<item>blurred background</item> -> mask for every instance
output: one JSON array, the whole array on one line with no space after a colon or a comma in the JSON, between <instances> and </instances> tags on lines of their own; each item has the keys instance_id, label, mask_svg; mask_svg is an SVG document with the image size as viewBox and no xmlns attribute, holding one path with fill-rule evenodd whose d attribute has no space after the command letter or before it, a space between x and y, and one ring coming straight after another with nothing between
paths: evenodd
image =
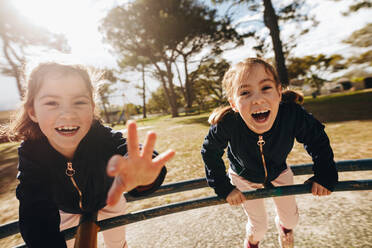
<instances>
[{"instance_id":1,"label":"blurred background","mask_svg":"<svg viewBox=\"0 0 372 248\"><path fill-rule=\"evenodd\" d=\"M281 80L291 88L313 97L348 90L357 90L371 87L372 36L371 1L349 0L317 0L279 1L243 0L239 1L217 0L210 1L170 0L149 1L91 0L32 0L0 0L0 111L13 110L19 105L23 91L24 77L22 72L24 67L40 59L68 56L83 64L106 73L100 79L101 89L98 96L105 122L116 123L134 116L145 117L150 114L170 114L174 117L180 114L206 110L226 102L221 90L221 78L230 64L252 56L263 57L276 65Z\"/></svg>"},{"instance_id":2,"label":"blurred background","mask_svg":"<svg viewBox=\"0 0 372 248\"><path fill-rule=\"evenodd\" d=\"M208 115L217 106L227 103L222 91L221 79L229 66L248 57L261 57L276 65L281 82L305 96L304 107L326 126L336 161L371 158L372 148L372 1L344 0L136 0L0 0L0 124L7 124L21 102L25 80L24 71L37 62L55 58L70 60L87 66L101 75L96 82L100 87L97 96L99 109L106 124L124 132L127 119L137 119L141 142L149 128L158 133L156 150L160 152L172 147L178 154L167 165L168 173L164 183L176 182L204 177L205 173L200 153L200 147L209 128ZM241 208L231 208L224 204L130 224L127 228L127 239L130 247L170 247L240 247L244 239L245 216ZM319 199L309 195L297 196L301 212L301 222L296 231L296 247L372 247L372 191L334 193L329 197ZM18 202L15 195L19 142L10 142L0 132L0 225L18 220ZM195 198L215 195L210 188L128 203L128 212ZM296 143L287 161L289 165L313 162L300 144ZM278 247L276 232L273 222L274 208L268 208L270 228L262 245L266 247ZM372 179L372 171L340 173L340 180ZM0 247L12 247L24 242L18 234L0 240ZM295 183L303 183L307 177L295 177ZM98 247L104 247L101 239Z\"/></svg>"}]
</instances>

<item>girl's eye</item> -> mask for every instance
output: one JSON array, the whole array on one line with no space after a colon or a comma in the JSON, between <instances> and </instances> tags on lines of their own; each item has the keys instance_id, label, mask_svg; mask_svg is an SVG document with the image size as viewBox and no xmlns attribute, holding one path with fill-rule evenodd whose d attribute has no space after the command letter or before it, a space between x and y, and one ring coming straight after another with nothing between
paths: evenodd
<instances>
[{"instance_id":1,"label":"girl's eye","mask_svg":"<svg viewBox=\"0 0 372 248\"><path fill-rule=\"evenodd\" d=\"M53 101L49 101L45 103L45 105L50 106L56 106L59 104L57 102Z\"/></svg>"},{"instance_id":2,"label":"girl's eye","mask_svg":"<svg viewBox=\"0 0 372 248\"><path fill-rule=\"evenodd\" d=\"M265 86L261 89L264 91L271 89L272 89L272 86Z\"/></svg>"},{"instance_id":3,"label":"girl's eye","mask_svg":"<svg viewBox=\"0 0 372 248\"><path fill-rule=\"evenodd\" d=\"M240 96L246 96L250 94L250 92L248 91L241 91L240 94Z\"/></svg>"},{"instance_id":4,"label":"girl's eye","mask_svg":"<svg viewBox=\"0 0 372 248\"><path fill-rule=\"evenodd\" d=\"M85 101L84 101L76 101L75 104L78 105L84 105L89 103Z\"/></svg>"}]
</instances>

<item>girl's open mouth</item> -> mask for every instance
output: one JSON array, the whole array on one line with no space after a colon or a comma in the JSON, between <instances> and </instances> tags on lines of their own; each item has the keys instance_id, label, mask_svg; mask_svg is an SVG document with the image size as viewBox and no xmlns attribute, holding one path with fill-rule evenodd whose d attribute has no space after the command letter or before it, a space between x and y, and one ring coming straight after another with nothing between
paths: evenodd
<instances>
[{"instance_id":1,"label":"girl's open mouth","mask_svg":"<svg viewBox=\"0 0 372 248\"><path fill-rule=\"evenodd\" d=\"M252 114L253 119L257 122L261 122L259 123L265 122L268 118L270 114L270 110L265 110L267 111L260 111L253 113Z\"/></svg>"},{"instance_id":2,"label":"girl's open mouth","mask_svg":"<svg viewBox=\"0 0 372 248\"><path fill-rule=\"evenodd\" d=\"M75 126L65 126L63 127L59 127L54 129L59 133L59 134L67 136L71 136L75 134L79 129L81 127Z\"/></svg>"}]
</instances>

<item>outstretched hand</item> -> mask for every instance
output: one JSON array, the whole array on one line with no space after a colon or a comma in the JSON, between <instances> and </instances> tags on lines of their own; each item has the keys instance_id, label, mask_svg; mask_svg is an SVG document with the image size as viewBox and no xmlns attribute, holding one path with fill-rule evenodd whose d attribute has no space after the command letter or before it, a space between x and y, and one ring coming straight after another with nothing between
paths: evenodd
<instances>
[{"instance_id":1,"label":"outstretched hand","mask_svg":"<svg viewBox=\"0 0 372 248\"><path fill-rule=\"evenodd\" d=\"M123 192L127 192L139 186L149 185L155 181L165 163L173 157L175 153L173 150L169 150L160 154L153 159L152 157L156 139L156 134L153 132L149 132L146 137L143 149L139 150L139 145L137 133L137 127L135 121L128 121L127 128L127 149L128 151L127 156L115 155L109 160L107 167L107 174L112 177L115 177L114 181L108 193L108 196L106 201L107 205L115 205L119 200Z\"/></svg>"}]
</instances>

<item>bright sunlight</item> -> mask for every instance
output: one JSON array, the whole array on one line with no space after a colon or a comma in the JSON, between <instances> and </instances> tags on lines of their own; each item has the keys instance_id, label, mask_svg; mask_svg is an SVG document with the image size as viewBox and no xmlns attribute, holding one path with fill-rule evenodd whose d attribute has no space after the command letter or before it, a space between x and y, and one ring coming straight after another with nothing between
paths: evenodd
<instances>
[{"instance_id":1,"label":"bright sunlight","mask_svg":"<svg viewBox=\"0 0 372 248\"><path fill-rule=\"evenodd\" d=\"M104 15L105 11L113 1L99 1L97 2L89 0L66 0L62 1L56 0L13 0L13 4L20 14L26 17L34 24L45 28L54 33L60 33L66 36L74 54L79 53L82 55L89 51L89 52L101 50L97 47L101 46L101 39L98 30L99 21Z\"/></svg>"}]
</instances>

